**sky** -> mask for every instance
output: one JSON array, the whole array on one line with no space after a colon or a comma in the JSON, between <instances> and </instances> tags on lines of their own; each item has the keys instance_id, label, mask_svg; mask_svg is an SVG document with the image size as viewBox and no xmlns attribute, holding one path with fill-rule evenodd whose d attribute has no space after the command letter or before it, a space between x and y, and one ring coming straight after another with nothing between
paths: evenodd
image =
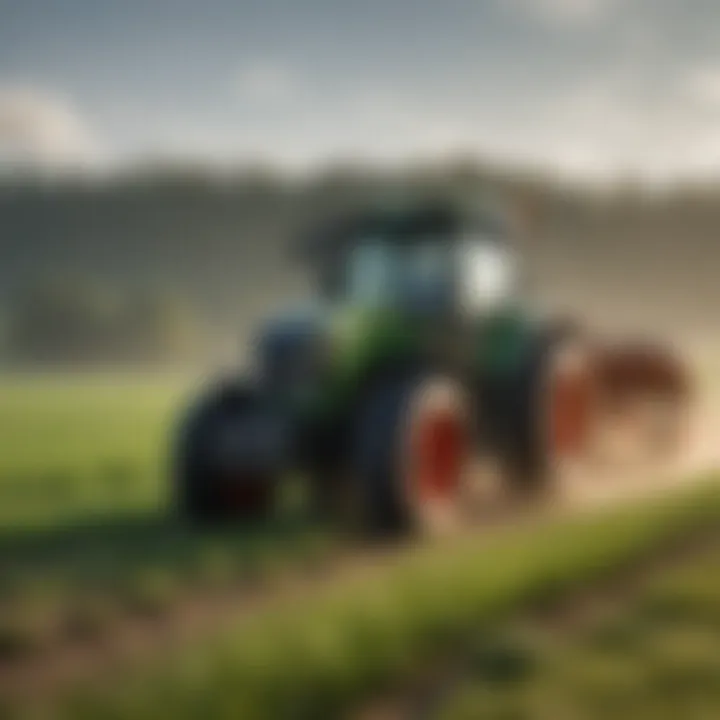
<instances>
[{"instance_id":1,"label":"sky","mask_svg":"<svg viewBox=\"0 0 720 720\"><path fill-rule=\"evenodd\" d=\"M713 0L203 0L0 0L0 163L27 163L50 168L115 167L151 157L229 164L264 161L301 169L331 160L397 162L463 153L548 167L579 176L604 177L633 173L653 178L720 174L720 2Z\"/></svg>"}]
</instances>

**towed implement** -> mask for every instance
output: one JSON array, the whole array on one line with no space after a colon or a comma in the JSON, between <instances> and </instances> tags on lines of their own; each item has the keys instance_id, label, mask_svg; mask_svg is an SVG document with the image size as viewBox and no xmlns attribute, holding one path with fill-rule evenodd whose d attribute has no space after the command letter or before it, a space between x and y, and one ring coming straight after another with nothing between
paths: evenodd
<instances>
[{"instance_id":1,"label":"towed implement","mask_svg":"<svg viewBox=\"0 0 720 720\"><path fill-rule=\"evenodd\" d=\"M355 214L324 228L301 246L299 254L313 273L317 295L309 305L267 322L256 338L249 370L216 382L195 401L181 422L175 456L174 490L180 512L192 520L259 519L272 514L280 486L290 474L303 477L318 513L380 533L428 531L455 524L466 516L475 457L492 457L500 468L502 481L513 492L532 493L548 489L563 466L608 451L600 441L607 427L631 427L644 451L676 452L681 443L690 389L683 364L666 348L646 343L600 342L577 324L538 316L521 283L509 224L497 214L443 202L425 202Z\"/></svg>"}]
</instances>

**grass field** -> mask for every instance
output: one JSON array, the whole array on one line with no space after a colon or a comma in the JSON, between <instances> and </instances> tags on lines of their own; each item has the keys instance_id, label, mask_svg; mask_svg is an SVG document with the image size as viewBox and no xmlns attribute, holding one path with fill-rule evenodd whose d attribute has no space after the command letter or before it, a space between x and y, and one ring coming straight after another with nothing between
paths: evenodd
<instances>
[{"instance_id":1,"label":"grass field","mask_svg":"<svg viewBox=\"0 0 720 720\"><path fill-rule=\"evenodd\" d=\"M643 557L702 525L717 525L720 512L718 485L713 483L683 496L600 512L580 518L550 521L535 527L508 528L490 539L464 539L453 544L418 548L370 579L366 575L329 587L298 604L293 598L280 598L246 618L240 618L216 638L195 645L186 652L114 679L112 688L82 687L52 708L62 718L197 718L201 712L212 718L341 718L353 707L410 677L424 662L451 651L472 634L494 626L531 604L556 599L567 591Z\"/></svg>"},{"instance_id":2,"label":"grass field","mask_svg":"<svg viewBox=\"0 0 720 720\"><path fill-rule=\"evenodd\" d=\"M450 650L467 635L500 622L526 605L552 597L643 555L698 526L720 521L720 494L715 483L687 490L676 498L503 529L484 537L456 538L443 545L410 549L388 567L319 588L302 602L281 593L247 618L234 618L217 638L201 638L185 651L144 665L142 670L120 675L100 691L86 685L58 698L36 698L51 703L50 717L84 718L268 718L331 718L410 677L424 661ZM0 435L4 440L0 465L0 663L43 651L68 632L108 632L123 614L141 612L156 615L189 593L239 581L323 553L337 541L290 511L271 525L200 533L183 527L168 516L167 445L173 419L193 389L185 377L100 375L71 377L6 377L0 384ZM488 690L470 686L446 709L449 714L462 713ZM27 708L7 703L9 715Z\"/></svg>"},{"instance_id":3,"label":"grass field","mask_svg":"<svg viewBox=\"0 0 720 720\"><path fill-rule=\"evenodd\" d=\"M167 456L168 432L178 410L191 388L191 381L177 376L80 375L28 375L8 376L0 381L0 436L2 440L0 459L0 529L87 521L97 515L119 515L127 512L156 511L164 500L163 471Z\"/></svg>"},{"instance_id":4,"label":"grass field","mask_svg":"<svg viewBox=\"0 0 720 720\"><path fill-rule=\"evenodd\" d=\"M123 613L158 609L187 591L242 581L245 577L318 551L325 544L322 534L294 515L283 516L266 528L247 527L200 533L180 525L168 510L170 490L167 466L172 425L194 388L191 380L180 376L63 375L7 377L0 384L0 435L3 444L0 459L0 658L24 652L80 625L105 625Z\"/></svg>"},{"instance_id":5,"label":"grass field","mask_svg":"<svg viewBox=\"0 0 720 720\"><path fill-rule=\"evenodd\" d=\"M599 619L571 632L499 632L493 641L479 635L468 665L468 678L438 714L439 720L498 720L502 718L523 718L529 720L560 720L564 718L658 720L687 718L710 720L720 717L720 576L720 546L717 542L698 556L660 574L608 618Z\"/></svg>"}]
</instances>

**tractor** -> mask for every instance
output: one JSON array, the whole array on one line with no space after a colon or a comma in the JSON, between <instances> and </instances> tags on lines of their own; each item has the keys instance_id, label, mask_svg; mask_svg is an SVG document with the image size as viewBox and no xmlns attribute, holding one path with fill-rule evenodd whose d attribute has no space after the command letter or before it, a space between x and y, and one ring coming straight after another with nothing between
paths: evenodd
<instances>
[{"instance_id":1,"label":"tractor","mask_svg":"<svg viewBox=\"0 0 720 720\"><path fill-rule=\"evenodd\" d=\"M277 496L287 476L302 477L318 515L351 523L373 534L426 533L467 521L467 489L477 456L494 457L508 490L525 495L545 492L563 466L593 454L599 426L627 413L642 400L651 400L653 423L643 440L665 450L679 446L688 386L683 366L669 351L651 343L601 343L573 321L541 317L528 294L513 244L514 226L501 212L447 201L426 201L368 208L326 223L295 246L295 255L313 274L316 298L265 324L255 338L249 367L239 374L213 382L187 410L176 438L173 481L176 504L183 516L194 521L261 520L275 512Z\"/></svg>"}]
</instances>

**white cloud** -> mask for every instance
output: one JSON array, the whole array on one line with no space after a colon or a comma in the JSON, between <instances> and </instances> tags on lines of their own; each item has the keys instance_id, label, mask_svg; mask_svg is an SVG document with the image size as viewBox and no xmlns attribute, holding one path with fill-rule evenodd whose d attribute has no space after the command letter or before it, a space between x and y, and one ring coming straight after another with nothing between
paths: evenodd
<instances>
[{"instance_id":1,"label":"white cloud","mask_svg":"<svg viewBox=\"0 0 720 720\"><path fill-rule=\"evenodd\" d=\"M270 61L255 61L242 68L236 78L235 88L238 95L241 99L250 103L271 104L281 104L293 99L298 91L300 84L295 72L289 67L281 63Z\"/></svg>"},{"instance_id":2,"label":"white cloud","mask_svg":"<svg viewBox=\"0 0 720 720\"><path fill-rule=\"evenodd\" d=\"M686 77L684 84L684 88L689 98L690 99L706 107L712 107L720 109L720 65L714 65L695 69Z\"/></svg>"},{"instance_id":3,"label":"white cloud","mask_svg":"<svg viewBox=\"0 0 720 720\"><path fill-rule=\"evenodd\" d=\"M603 16L617 4L618 0L499 0L511 11L544 23L555 26L580 26L590 24Z\"/></svg>"},{"instance_id":4,"label":"white cloud","mask_svg":"<svg viewBox=\"0 0 720 720\"><path fill-rule=\"evenodd\" d=\"M50 170L58 170L88 167L96 163L104 153L95 134L77 109L67 100L53 94L27 87L9 86L0 86L0 164L6 163Z\"/></svg>"},{"instance_id":5,"label":"white cloud","mask_svg":"<svg viewBox=\"0 0 720 720\"><path fill-rule=\"evenodd\" d=\"M344 132L354 137L359 150L362 146L375 153L400 156L423 152L432 154L455 151L468 144L476 143L481 132L480 128L467 117L461 114L454 114L451 110L404 97L400 93L388 92L370 92L356 96L345 109L346 121L339 126L345 128Z\"/></svg>"},{"instance_id":6,"label":"white cloud","mask_svg":"<svg viewBox=\"0 0 720 720\"><path fill-rule=\"evenodd\" d=\"M571 176L609 180L633 172L652 180L697 170L709 173L718 161L718 133L711 117L700 117L688 103L681 102L677 87L670 87L660 101L637 91L636 84L612 73L547 96L547 101L500 112L479 104L441 104L428 97L411 96L394 87L375 87L318 102L302 93L291 114L277 114L272 122L254 122L233 138L208 136L213 152L197 143L198 151L233 160L262 158L301 170L332 159L389 164L451 156L472 152L487 158L521 164L530 163L556 169ZM189 135L183 132L177 146L187 148Z\"/></svg>"},{"instance_id":7,"label":"white cloud","mask_svg":"<svg viewBox=\"0 0 720 720\"><path fill-rule=\"evenodd\" d=\"M644 86L644 78L614 71L549 93L544 101L519 102L502 110L479 102L438 103L432 96L413 95L395 87L371 87L325 96L274 64L249 65L241 84L247 104L254 97L260 112L243 114L239 125L224 121L214 126L188 116L157 119L153 140L142 150L227 165L244 160L267 160L299 169L332 159L395 163L472 152L501 161L539 164L578 176L608 178L633 171L651 179L681 174L720 172L720 67L716 74L711 66L668 81L658 92ZM91 168L107 158L92 129L73 105L55 95L26 88L0 89L0 165L4 157L42 168ZM284 112L291 96L292 112Z\"/></svg>"},{"instance_id":8,"label":"white cloud","mask_svg":"<svg viewBox=\"0 0 720 720\"><path fill-rule=\"evenodd\" d=\"M549 104L545 111L539 111L534 125L536 132L532 139L533 152L542 147L547 161L584 175L613 177L627 173L638 175L650 181L662 181L681 176L720 174L720 136L717 113L702 111L697 104L689 103L685 85L668 82L661 96L637 93L631 84L627 86L612 82L598 82L567 94L565 98ZM713 86L710 82L702 89L711 99Z\"/></svg>"}]
</instances>

